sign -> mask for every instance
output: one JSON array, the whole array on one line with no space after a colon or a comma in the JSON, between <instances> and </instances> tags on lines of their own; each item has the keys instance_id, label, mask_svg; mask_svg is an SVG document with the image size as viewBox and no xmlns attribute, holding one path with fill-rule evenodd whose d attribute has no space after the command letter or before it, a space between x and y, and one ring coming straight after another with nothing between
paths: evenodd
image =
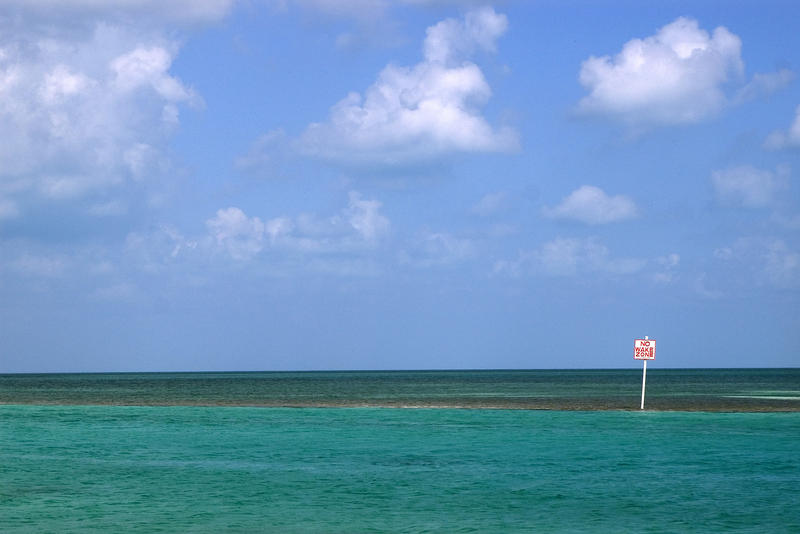
<instances>
[{"instance_id":1,"label":"sign","mask_svg":"<svg viewBox=\"0 0 800 534\"><path fill-rule=\"evenodd\" d=\"M652 339L635 339L634 346L634 359L639 360L654 360L655 356L656 340Z\"/></svg>"}]
</instances>

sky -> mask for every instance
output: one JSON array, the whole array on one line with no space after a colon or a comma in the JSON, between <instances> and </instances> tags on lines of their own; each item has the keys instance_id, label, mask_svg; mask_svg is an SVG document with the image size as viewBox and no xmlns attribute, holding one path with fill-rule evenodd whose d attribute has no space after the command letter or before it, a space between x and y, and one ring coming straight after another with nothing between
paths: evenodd
<instances>
[{"instance_id":1,"label":"sky","mask_svg":"<svg viewBox=\"0 0 800 534\"><path fill-rule=\"evenodd\" d=\"M499 1L495 3L444 0L1 0L0 22L0 372L530 368L634 368L633 339L649 335L659 347L653 367L797 367L800 361L800 130L800 5L792 1Z\"/></svg>"}]
</instances>

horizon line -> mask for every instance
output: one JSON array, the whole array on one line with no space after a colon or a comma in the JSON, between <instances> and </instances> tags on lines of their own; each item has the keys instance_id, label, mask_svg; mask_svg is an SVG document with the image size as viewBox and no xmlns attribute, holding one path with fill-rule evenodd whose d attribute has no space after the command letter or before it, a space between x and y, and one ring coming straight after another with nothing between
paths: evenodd
<instances>
[{"instance_id":1,"label":"horizon line","mask_svg":"<svg viewBox=\"0 0 800 534\"><path fill-rule=\"evenodd\" d=\"M565 371L640 371L639 366L633 367L603 367L543 368L433 368L411 369L296 369L258 370L139 370L117 371L109 370L97 371L0 371L0 376L21 375L27 375L102 374L228 374L257 373L382 373L421 372L499 372L503 371L512 372ZM652 371L664 370L668 371L691 370L789 370L800 369L800 366L741 366L737 367L661 367L647 370Z\"/></svg>"}]
</instances>

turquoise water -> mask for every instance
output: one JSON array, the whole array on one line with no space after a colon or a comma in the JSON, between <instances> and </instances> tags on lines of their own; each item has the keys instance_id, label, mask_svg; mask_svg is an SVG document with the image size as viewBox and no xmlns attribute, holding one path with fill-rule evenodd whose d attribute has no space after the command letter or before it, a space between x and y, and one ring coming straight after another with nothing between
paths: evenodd
<instances>
[{"instance_id":1,"label":"turquoise water","mask_svg":"<svg viewBox=\"0 0 800 534\"><path fill-rule=\"evenodd\" d=\"M636 370L547 371L486 371L0 375L0 532L183 532L200 533L520 532L569 533L711 532L800 533L800 448L800 370L792 369L656 370L648 372L648 411L638 411L641 374Z\"/></svg>"},{"instance_id":2,"label":"turquoise water","mask_svg":"<svg viewBox=\"0 0 800 534\"><path fill-rule=\"evenodd\" d=\"M800 486L800 413L718 413L345 408L159 407L0 405L0 532L680 532L799 532L800 524L797 491Z\"/></svg>"}]
</instances>

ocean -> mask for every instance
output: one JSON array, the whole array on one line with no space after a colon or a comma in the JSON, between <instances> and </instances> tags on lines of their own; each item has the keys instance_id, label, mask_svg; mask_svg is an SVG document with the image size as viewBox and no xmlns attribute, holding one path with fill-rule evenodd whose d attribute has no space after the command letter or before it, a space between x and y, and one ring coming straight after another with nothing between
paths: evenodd
<instances>
[{"instance_id":1,"label":"ocean","mask_svg":"<svg viewBox=\"0 0 800 534\"><path fill-rule=\"evenodd\" d=\"M800 454L800 370L648 370L647 411L638 410L642 371L504 371L0 375L0 532L276 532L281 533L450 532L616 532L800 532Z\"/></svg>"}]
</instances>

